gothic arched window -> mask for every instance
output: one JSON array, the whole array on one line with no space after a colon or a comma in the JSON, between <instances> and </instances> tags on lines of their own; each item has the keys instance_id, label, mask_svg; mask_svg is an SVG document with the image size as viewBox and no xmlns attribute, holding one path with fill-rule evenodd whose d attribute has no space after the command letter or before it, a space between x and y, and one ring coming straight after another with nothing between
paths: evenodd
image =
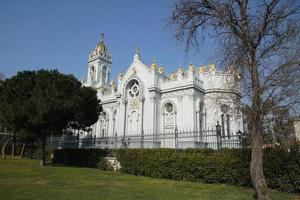
<instances>
[{"instance_id":1,"label":"gothic arched window","mask_svg":"<svg viewBox=\"0 0 300 200\"><path fill-rule=\"evenodd\" d=\"M96 81L95 80L95 69L93 65L91 68L90 66L90 72L89 70L90 76L91 83L92 82Z\"/></svg>"},{"instance_id":2,"label":"gothic arched window","mask_svg":"<svg viewBox=\"0 0 300 200\"><path fill-rule=\"evenodd\" d=\"M172 113L174 109L172 103L169 102L165 104L165 111L168 113Z\"/></svg>"},{"instance_id":3,"label":"gothic arched window","mask_svg":"<svg viewBox=\"0 0 300 200\"><path fill-rule=\"evenodd\" d=\"M107 83L107 70L106 66L103 66L102 69L102 77L103 83Z\"/></svg>"},{"instance_id":4,"label":"gothic arched window","mask_svg":"<svg viewBox=\"0 0 300 200\"><path fill-rule=\"evenodd\" d=\"M221 113L222 111L221 118L221 123L222 131L222 135L224 138L226 134L227 135L229 139L230 137L230 113L229 115L230 107L227 105L222 105L221 108Z\"/></svg>"},{"instance_id":5,"label":"gothic arched window","mask_svg":"<svg viewBox=\"0 0 300 200\"><path fill-rule=\"evenodd\" d=\"M224 114L221 114L221 126L222 136L225 137L225 123Z\"/></svg>"},{"instance_id":6,"label":"gothic arched window","mask_svg":"<svg viewBox=\"0 0 300 200\"><path fill-rule=\"evenodd\" d=\"M117 136L116 127L116 122L117 118L116 120L117 116L117 110L115 110L113 116L113 137L116 137Z\"/></svg>"},{"instance_id":7,"label":"gothic arched window","mask_svg":"<svg viewBox=\"0 0 300 200\"><path fill-rule=\"evenodd\" d=\"M201 132L203 131L204 123L204 103L201 101L200 100L199 107L199 131Z\"/></svg>"},{"instance_id":8,"label":"gothic arched window","mask_svg":"<svg viewBox=\"0 0 300 200\"><path fill-rule=\"evenodd\" d=\"M101 134L100 132L102 138L107 138L108 136L108 132L109 118L106 112L102 112L100 115L101 129L100 128L101 132Z\"/></svg>"},{"instance_id":9,"label":"gothic arched window","mask_svg":"<svg viewBox=\"0 0 300 200\"><path fill-rule=\"evenodd\" d=\"M226 115L227 129L227 135L229 139L230 137L230 115L228 114Z\"/></svg>"},{"instance_id":10,"label":"gothic arched window","mask_svg":"<svg viewBox=\"0 0 300 200\"><path fill-rule=\"evenodd\" d=\"M166 130L171 130L175 128L175 110L174 106L172 102L168 102L164 104L163 111L164 109L163 116L163 120L164 120L163 122L165 131Z\"/></svg>"}]
</instances>

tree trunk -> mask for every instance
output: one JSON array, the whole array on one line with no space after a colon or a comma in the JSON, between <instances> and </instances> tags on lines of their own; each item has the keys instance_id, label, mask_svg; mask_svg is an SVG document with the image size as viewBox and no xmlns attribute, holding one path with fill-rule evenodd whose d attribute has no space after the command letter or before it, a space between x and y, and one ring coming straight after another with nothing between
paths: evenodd
<instances>
[{"instance_id":1,"label":"tree trunk","mask_svg":"<svg viewBox=\"0 0 300 200\"><path fill-rule=\"evenodd\" d=\"M42 136L40 139L40 166L45 166L46 164L46 160L45 156L46 150L46 137Z\"/></svg>"},{"instance_id":2,"label":"tree trunk","mask_svg":"<svg viewBox=\"0 0 300 200\"><path fill-rule=\"evenodd\" d=\"M24 154L24 151L26 146L26 142L24 142L22 146L21 152L20 153L20 157L19 155L20 159L23 158Z\"/></svg>"},{"instance_id":3,"label":"tree trunk","mask_svg":"<svg viewBox=\"0 0 300 200\"><path fill-rule=\"evenodd\" d=\"M16 142L16 136L14 132L12 142L11 156L14 157L15 156Z\"/></svg>"},{"instance_id":4,"label":"tree trunk","mask_svg":"<svg viewBox=\"0 0 300 200\"><path fill-rule=\"evenodd\" d=\"M2 152L2 159L5 159L6 158L6 154L5 151L6 147L9 142L10 138L8 138L2 147L1 154Z\"/></svg>"},{"instance_id":5,"label":"tree trunk","mask_svg":"<svg viewBox=\"0 0 300 200\"><path fill-rule=\"evenodd\" d=\"M252 134L252 151L250 167L250 173L253 185L256 192L255 196L256 196L257 199L262 200L266 200L270 199L267 186L265 179L265 177L263 171L263 154L262 141L262 137L259 122L256 122L253 126L251 136Z\"/></svg>"},{"instance_id":6,"label":"tree trunk","mask_svg":"<svg viewBox=\"0 0 300 200\"><path fill-rule=\"evenodd\" d=\"M268 190L263 170L263 150L262 146L263 142L262 137L262 125L263 119L262 121L263 116L262 109L261 89L258 70L257 65L255 49L252 49L252 54L251 59L252 57L251 69L252 89L253 93L252 100L252 109L251 116L249 116L251 120L250 124L251 130L251 146L252 150L250 166L250 172L252 183L254 187L256 194L256 198L260 200L266 200L270 199Z\"/></svg>"}]
</instances>

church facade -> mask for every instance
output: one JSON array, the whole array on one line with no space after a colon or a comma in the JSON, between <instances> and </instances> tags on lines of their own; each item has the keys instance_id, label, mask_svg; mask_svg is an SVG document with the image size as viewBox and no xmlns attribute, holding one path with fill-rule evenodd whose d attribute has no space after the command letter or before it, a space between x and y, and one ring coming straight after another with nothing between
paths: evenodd
<instances>
[{"instance_id":1,"label":"church facade","mask_svg":"<svg viewBox=\"0 0 300 200\"><path fill-rule=\"evenodd\" d=\"M193 142L184 147L194 147L202 142L199 136L207 131L212 131L216 129L216 125L219 124L222 136L227 139L239 132L243 131L242 113L240 107L240 94L238 88L238 74L235 73L231 66L225 71L219 71L214 64L196 67L191 63L186 69L181 66L174 72L166 74L163 66L159 66L154 60L150 65L145 64L142 59L138 48L133 56L133 60L125 73L120 72L117 81L110 79L111 70L113 66L112 58L102 38L99 43L89 56L88 63L88 67L87 80L82 82L84 86L96 88L103 110L100 116L98 122L91 127L93 136L97 138L131 138L131 145L138 147L141 145L145 147L167 147L174 148L176 144L173 138L173 134L184 132L193 133L183 141L192 140ZM134 138L140 138L139 143L133 144ZM151 145L146 143L147 137L151 138Z\"/></svg>"}]
</instances>

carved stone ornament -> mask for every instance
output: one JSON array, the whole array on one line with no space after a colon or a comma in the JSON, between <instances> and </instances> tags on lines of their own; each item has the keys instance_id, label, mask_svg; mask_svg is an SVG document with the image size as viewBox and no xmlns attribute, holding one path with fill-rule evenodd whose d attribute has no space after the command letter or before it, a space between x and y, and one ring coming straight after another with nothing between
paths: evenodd
<instances>
[{"instance_id":1,"label":"carved stone ornament","mask_svg":"<svg viewBox=\"0 0 300 200\"><path fill-rule=\"evenodd\" d=\"M176 73L174 72L170 74L169 79L172 80L176 80Z\"/></svg>"},{"instance_id":2,"label":"carved stone ornament","mask_svg":"<svg viewBox=\"0 0 300 200\"><path fill-rule=\"evenodd\" d=\"M140 106L140 102L139 99L131 99L128 104L130 109L133 110L138 110Z\"/></svg>"},{"instance_id":3,"label":"carved stone ornament","mask_svg":"<svg viewBox=\"0 0 300 200\"><path fill-rule=\"evenodd\" d=\"M210 72L215 72L216 70L216 65L214 64L209 64L209 68Z\"/></svg>"},{"instance_id":4,"label":"carved stone ornament","mask_svg":"<svg viewBox=\"0 0 300 200\"><path fill-rule=\"evenodd\" d=\"M206 70L206 66L205 65L201 65L199 69L199 73L201 74L205 73Z\"/></svg>"},{"instance_id":5,"label":"carved stone ornament","mask_svg":"<svg viewBox=\"0 0 300 200\"><path fill-rule=\"evenodd\" d=\"M184 74L184 70L182 66L180 66L178 70L178 73L183 76Z\"/></svg>"},{"instance_id":6,"label":"carved stone ornament","mask_svg":"<svg viewBox=\"0 0 300 200\"><path fill-rule=\"evenodd\" d=\"M164 67L162 66L160 66L158 70L159 74L163 75L164 73Z\"/></svg>"},{"instance_id":7,"label":"carved stone ornament","mask_svg":"<svg viewBox=\"0 0 300 200\"><path fill-rule=\"evenodd\" d=\"M150 71L156 71L157 69L157 63L152 63L150 69Z\"/></svg>"},{"instance_id":8,"label":"carved stone ornament","mask_svg":"<svg viewBox=\"0 0 300 200\"><path fill-rule=\"evenodd\" d=\"M136 68L133 68L132 70L131 77L136 77L137 72Z\"/></svg>"},{"instance_id":9,"label":"carved stone ornament","mask_svg":"<svg viewBox=\"0 0 300 200\"><path fill-rule=\"evenodd\" d=\"M194 72L195 70L195 68L193 64L189 64L188 70L191 72Z\"/></svg>"}]
</instances>

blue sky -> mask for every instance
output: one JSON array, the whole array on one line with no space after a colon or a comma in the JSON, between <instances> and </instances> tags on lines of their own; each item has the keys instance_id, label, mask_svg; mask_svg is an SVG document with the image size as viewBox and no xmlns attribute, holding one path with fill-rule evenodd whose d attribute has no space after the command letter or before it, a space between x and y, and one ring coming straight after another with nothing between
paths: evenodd
<instances>
[{"instance_id":1,"label":"blue sky","mask_svg":"<svg viewBox=\"0 0 300 200\"><path fill-rule=\"evenodd\" d=\"M190 51L186 53L183 44L177 44L170 29L166 27L166 18L170 16L174 1L168 0L90 0L86 1L82 0L1 0L0 5L0 72L9 77L23 70L33 70L43 68L51 69L55 68L64 73L73 74L79 79L86 77L88 55L99 41L101 31L105 33L105 42L113 58L113 65L112 74L115 78L119 71L125 71L132 61L136 45L140 47L143 63L150 64L155 56L158 63L164 65L167 72L175 71L180 64L186 66L191 62L197 66L217 61L212 55L213 48L207 45L202 47L199 51Z\"/></svg>"}]
</instances>

